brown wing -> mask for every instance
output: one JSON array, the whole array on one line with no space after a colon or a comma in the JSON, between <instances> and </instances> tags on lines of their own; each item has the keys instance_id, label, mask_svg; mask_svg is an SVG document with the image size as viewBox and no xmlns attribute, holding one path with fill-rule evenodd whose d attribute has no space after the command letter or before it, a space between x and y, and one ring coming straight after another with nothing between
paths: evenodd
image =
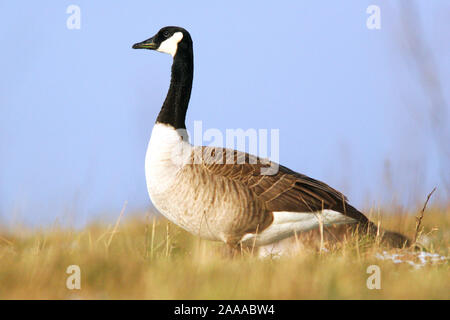
<instances>
[{"instance_id":1,"label":"brown wing","mask_svg":"<svg viewBox=\"0 0 450 320\"><path fill-rule=\"evenodd\" d=\"M332 209L338 211L359 221L367 221L366 217L347 203L347 199L343 194L322 182L293 171L279 164L277 173L270 175L260 174L271 166L276 168L277 164L246 153L230 149L211 147L196 147L194 157L198 165L204 166L211 174L220 175L244 184L254 192L258 197L264 201L268 210L272 211L306 212L315 212L324 209Z\"/></svg>"}]
</instances>

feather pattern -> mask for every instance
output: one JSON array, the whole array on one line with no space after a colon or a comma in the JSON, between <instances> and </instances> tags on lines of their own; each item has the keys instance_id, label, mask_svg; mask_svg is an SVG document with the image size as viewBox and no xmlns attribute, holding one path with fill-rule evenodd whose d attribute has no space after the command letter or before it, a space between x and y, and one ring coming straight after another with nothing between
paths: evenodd
<instances>
[{"instance_id":1,"label":"feather pattern","mask_svg":"<svg viewBox=\"0 0 450 320\"><path fill-rule=\"evenodd\" d=\"M271 165L271 162L246 153L230 149L192 146L191 155L179 169L173 168L176 173L170 186L163 192L151 194L152 200L160 211L174 222L192 233L211 240L221 240L228 243L238 243L246 234L262 232L274 222L274 212L287 212L298 213L298 221L305 219L300 214L309 213L313 219L315 214L330 209L345 216L346 211L353 213L348 219L341 220L347 223L362 221L366 218L356 210L357 214L352 210L344 210L346 199L341 193L321 182L300 174L281 166L275 175L262 175L261 170ZM292 235L297 230L293 229L284 236ZM334 222L339 223L339 219Z\"/></svg>"}]
</instances>

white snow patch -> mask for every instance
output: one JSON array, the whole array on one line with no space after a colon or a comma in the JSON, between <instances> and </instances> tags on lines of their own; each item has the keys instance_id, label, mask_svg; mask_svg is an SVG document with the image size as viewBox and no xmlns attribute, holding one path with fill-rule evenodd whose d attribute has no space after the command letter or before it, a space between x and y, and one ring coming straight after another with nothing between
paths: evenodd
<instances>
[{"instance_id":1,"label":"white snow patch","mask_svg":"<svg viewBox=\"0 0 450 320\"><path fill-rule=\"evenodd\" d=\"M381 252L383 253L376 253L375 256L377 259L384 260L391 260L394 264L406 263L412 266L417 269L424 267L424 266L439 263L447 263L448 258L440 255L436 253L430 253L422 251L420 252L393 253L391 254L386 251Z\"/></svg>"}]
</instances>

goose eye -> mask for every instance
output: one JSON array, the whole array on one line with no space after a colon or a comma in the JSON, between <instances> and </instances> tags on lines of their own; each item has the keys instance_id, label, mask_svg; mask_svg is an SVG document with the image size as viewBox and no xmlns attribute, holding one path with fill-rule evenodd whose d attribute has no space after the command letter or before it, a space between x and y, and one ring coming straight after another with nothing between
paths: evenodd
<instances>
[{"instance_id":1,"label":"goose eye","mask_svg":"<svg viewBox=\"0 0 450 320\"><path fill-rule=\"evenodd\" d=\"M163 34L164 37L168 38L170 33L168 32L170 31L164 31Z\"/></svg>"}]
</instances>

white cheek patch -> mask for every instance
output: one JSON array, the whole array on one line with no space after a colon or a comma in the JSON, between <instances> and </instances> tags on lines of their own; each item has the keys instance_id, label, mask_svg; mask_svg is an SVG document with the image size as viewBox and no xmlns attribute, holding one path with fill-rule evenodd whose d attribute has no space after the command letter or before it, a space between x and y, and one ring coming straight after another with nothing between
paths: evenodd
<instances>
[{"instance_id":1,"label":"white cheek patch","mask_svg":"<svg viewBox=\"0 0 450 320\"><path fill-rule=\"evenodd\" d=\"M170 54L173 58L174 57L177 51L178 43L182 40L183 36L183 32L176 32L169 38L162 42L156 51L157 51Z\"/></svg>"}]
</instances>

